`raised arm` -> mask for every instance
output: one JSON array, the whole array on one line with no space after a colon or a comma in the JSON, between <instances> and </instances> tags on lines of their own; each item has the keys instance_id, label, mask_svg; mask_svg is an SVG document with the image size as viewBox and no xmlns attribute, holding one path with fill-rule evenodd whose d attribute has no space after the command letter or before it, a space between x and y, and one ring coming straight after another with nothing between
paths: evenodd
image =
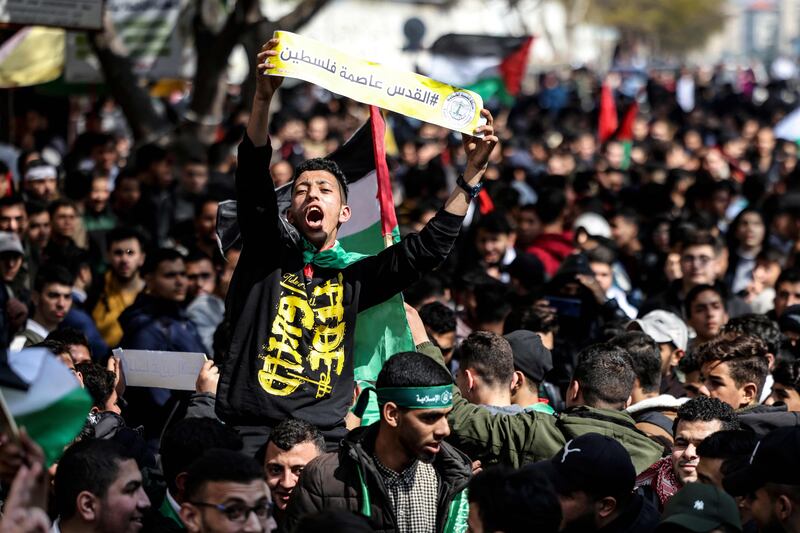
<instances>
[{"instance_id":1,"label":"raised arm","mask_svg":"<svg viewBox=\"0 0 800 533\"><path fill-rule=\"evenodd\" d=\"M272 98L283 81L283 77L267 75L267 71L275 66L269 61L278 54L274 49L278 43L278 39L271 39L262 46L261 50L257 55L256 74L256 88L250 117L247 128L247 134L255 147L265 146L268 142L268 128L269 110Z\"/></svg>"},{"instance_id":2,"label":"raised arm","mask_svg":"<svg viewBox=\"0 0 800 533\"><path fill-rule=\"evenodd\" d=\"M462 186L457 185L445 205L426 225L419 234L412 234L377 255L360 261L362 289L359 311L380 303L405 289L426 273L438 267L448 256L457 238L471 198ZM462 140L468 160L463 179L468 187L474 187L480 183L487 166L489 156L498 140L494 134L492 114L484 108L481 113L487 120L486 124L477 128L475 132L485 135L481 138L463 135Z\"/></svg>"}]
</instances>

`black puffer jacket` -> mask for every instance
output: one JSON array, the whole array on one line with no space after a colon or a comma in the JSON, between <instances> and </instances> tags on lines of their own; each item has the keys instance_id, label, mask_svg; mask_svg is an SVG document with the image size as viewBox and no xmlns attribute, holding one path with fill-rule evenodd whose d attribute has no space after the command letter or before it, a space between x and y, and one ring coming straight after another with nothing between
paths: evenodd
<instances>
[{"instance_id":1,"label":"black puffer jacket","mask_svg":"<svg viewBox=\"0 0 800 533\"><path fill-rule=\"evenodd\" d=\"M306 466L294 491L282 525L283 531L291 532L303 516L326 510L345 510L366 515L374 532L397 532L395 515L382 479L373 460L374 447L380 422L368 426L355 429L342 441L339 451L325 454L315 459ZM433 465L440 477L437 512L437 531L444 531L451 509L458 507L465 495L464 491L472 476L471 462L468 457L443 441ZM368 495L365 499L365 488Z\"/></svg>"}]
</instances>

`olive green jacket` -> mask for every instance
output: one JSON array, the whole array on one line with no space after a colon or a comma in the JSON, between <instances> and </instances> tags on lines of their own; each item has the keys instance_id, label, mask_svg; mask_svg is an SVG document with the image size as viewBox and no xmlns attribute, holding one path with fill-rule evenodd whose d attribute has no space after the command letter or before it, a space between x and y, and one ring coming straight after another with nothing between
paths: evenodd
<instances>
[{"instance_id":1,"label":"olive green jacket","mask_svg":"<svg viewBox=\"0 0 800 533\"><path fill-rule=\"evenodd\" d=\"M582 406L570 408L556 416L531 410L516 414L493 414L483 407L470 403L463 398L455 385L453 391L453 408L448 417L451 433L447 441L475 460L480 460L484 468L490 464L500 463L517 468L525 464L551 458L571 439L584 434L594 432L612 437L622 444L630 453L637 475L662 457L664 448L635 428L635 421L626 412ZM428 355L444 366L440 351L431 343L423 343L416 347L418 351Z\"/></svg>"}]
</instances>

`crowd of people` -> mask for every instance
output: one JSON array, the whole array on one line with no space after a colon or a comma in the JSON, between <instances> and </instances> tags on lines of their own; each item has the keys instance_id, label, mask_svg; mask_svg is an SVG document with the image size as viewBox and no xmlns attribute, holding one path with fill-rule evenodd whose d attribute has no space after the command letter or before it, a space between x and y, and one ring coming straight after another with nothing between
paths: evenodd
<instances>
[{"instance_id":1,"label":"crowd of people","mask_svg":"<svg viewBox=\"0 0 800 533\"><path fill-rule=\"evenodd\" d=\"M84 130L70 142L34 107L21 116L16 140L0 152L0 345L8 352L44 347L71 369L94 402L82 430L55 465L46 465L41 448L24 433L0 435L0 477L4 499L0 532L271 531L528 532L800 532L800 171L796 142L776 138L773 128L800 97L794 83L725 72L639 73L647 82L632 99L615 75L608 78L620 113L636 104L631 133L597 141L600 78L582 68L564 76L542 74L536 93L519 95L509 108L488 100L475 138L393 114L387 121L396 149L387 148L402 239L375 256L351 255L337 239L338 231L354 215L347 175L326 156L342 145L370 115L366 106L303 83L281 88L282 78L269 75L276 40L260 49L253 104L230 101L230 114L210 147L177 135L172 142L134 146L114 101L101 101L84 119ZM388 357L373 384L353 380L355 327L383 329L386 324L364 322L356 316L401 292L414 348ZM207 354L193 392L127 386L114 348ZM236 199L239 238L223 247L217 233L219 202ZM374 395L380 420L362 426L360 404ZM290 203L279 210L276 189L290 183Z\"/></svg>"}]
</instances>

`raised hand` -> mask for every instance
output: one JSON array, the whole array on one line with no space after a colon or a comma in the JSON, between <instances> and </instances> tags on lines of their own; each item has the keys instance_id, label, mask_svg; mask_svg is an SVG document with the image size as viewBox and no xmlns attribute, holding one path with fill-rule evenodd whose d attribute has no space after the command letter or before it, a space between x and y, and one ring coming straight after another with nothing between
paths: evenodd
<instances>
[{"instance_id":1,"label":"raised hand","mask_svg":"<svg viewBox=\"0 0 800 533\"><path fill-rule=\"evenodd\" d=\"M491 114L487 109L483 109L480 114L487 119L487 124L478 127L475 131L476 134L483 134L482 138L462 134L462 143L468 160L467 165L468 170L465 174L465 180L469 181L473 174L482 173L488 165L488 160L491 153L498 141L498 137L494 133L494 120Z\"/></svg>"},{"instance_id":2,"label":"raised hand","mask_svg":"<svg viewBox=\"0 0 800 533\"><path fill-rule=\"evenodd\" d=\"M275 67L270 58L277 56L278 52L273 49L278 45L279 40L275 38L268 40L261 48L261 50L256 57L256 97L265 100L270 100L283 81L283 77L277 76L271 76L266 72Z\"/></svg>"}]
</instances>

